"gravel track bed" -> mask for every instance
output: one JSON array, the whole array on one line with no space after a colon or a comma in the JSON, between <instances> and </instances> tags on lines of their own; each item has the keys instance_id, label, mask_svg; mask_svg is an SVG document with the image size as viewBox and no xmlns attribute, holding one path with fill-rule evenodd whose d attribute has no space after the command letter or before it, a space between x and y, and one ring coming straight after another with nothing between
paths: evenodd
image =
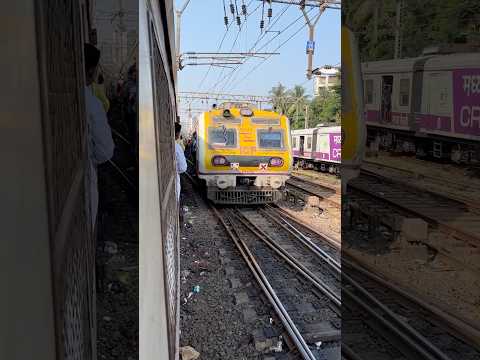
<instances>
[{"instance_id":1,"label":"gravel track bed","mask_svg":"<svg viewBox=\"0 0 480 360\"><path fill-rule=\"evenodd\" d=\"M293 269L280 257L273 252L265 243L256 239L248 229L238 221L234 221L235 226L240 237L248 246L289 314L314 354L319 359L335 359L340 358L340 331L341 321L336 308L328 298L314 288L310 282L305 279ZM254 209L240 211L249 219L254 219L258 222L262 217L264 222L263 230L274 238L278 240L279 228L269 226L270 222L261 215ZM325 275L317 265L315 273L320 274L319 278L331 277L327 270ZM316 267L312 263L310 267Z\"/></svg>"}]
</instances>

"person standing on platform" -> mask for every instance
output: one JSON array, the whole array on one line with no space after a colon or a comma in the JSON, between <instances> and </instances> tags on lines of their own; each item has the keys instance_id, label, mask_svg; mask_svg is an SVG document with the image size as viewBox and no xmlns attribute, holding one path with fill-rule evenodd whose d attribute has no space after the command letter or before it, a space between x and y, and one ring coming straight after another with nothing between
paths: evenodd
<instances>
[{"instance_id":1,"label":"person standing on platform","mask_svg":"<svg viewBox=\"0 0 480 360\"><path fill-rule=\"evenodd\" d=\"M104 79L102 74L101 73L98 77L97 82L93 82L92 85L93 90L95 95L101 102L103 106L106 113L108 113L110 107L110 103L108 98L107 97L105 92Z\"/></svg>"},{"instance_id":2,"label":"person standing on platform","mask_svg":"<svg viewBox=\"0 0 480 360\"><path fill-rule=\"evenodd\" d=\"M114 152L114 143L112 137L111 129L108 122L105 110L101 102L95 95L92 86L95 78L100 57L100 51L94 46L88 43L84 45L86 84L85 90L84 88L87 122L87 138L88 156L87 160L88 164L86 169L88 178L86 184L88 196L90 200L87 204L87 209L89 209L92 222L92 233L96 232L95 231L99 199L98 195L97 172L97 166L111 159Z\"/></svg>"},{"instance_id":3,"label":"person standing on platform","mask_svg":"<svg viewBox=\"0 0 480 360\"><path fill-rule=\"evenodd\" d=\"M176 165L176 169L177 173L176 178L177 200L180 201L180 191L181 187L180 180L180 174L185 172L187 169L187 164L183 149L179 144L178 141L180 138L181 126L179 123L175 123L175 143Z\"/></svg>"}]
</instances>

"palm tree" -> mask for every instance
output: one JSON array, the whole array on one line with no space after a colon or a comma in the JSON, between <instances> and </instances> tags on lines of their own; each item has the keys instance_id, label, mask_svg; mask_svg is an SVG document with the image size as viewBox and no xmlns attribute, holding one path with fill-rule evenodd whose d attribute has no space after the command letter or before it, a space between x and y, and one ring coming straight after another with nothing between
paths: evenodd
<instances>
[{"instance_id":1,"label":"palm tree","mask_svg":"<svg viewBox=\"0 0 480 360\"><path fill-rule=\"evenodd\" d=\"M274 87L270 90L270 94L272 99L272 103L274 107L279 112L283 114L287 113L287 110L289 94L285 86L284 86L280 83L275 87Z\"/></svg>"},{"instance_id":2,"label":"palm tree","mask_svg":"<svg viewBox=\"0 0 480 360\"><path fill-rule=\"evenodd\" d=\"M298 123L300 114L304 114L305 107L309 102L310 96L305 94L305 88L300 85L295 85L293 89L289 92L290 94L290 99L287 114L291 117L295 116L295 122Z\"/></svg>"}]
</instances>

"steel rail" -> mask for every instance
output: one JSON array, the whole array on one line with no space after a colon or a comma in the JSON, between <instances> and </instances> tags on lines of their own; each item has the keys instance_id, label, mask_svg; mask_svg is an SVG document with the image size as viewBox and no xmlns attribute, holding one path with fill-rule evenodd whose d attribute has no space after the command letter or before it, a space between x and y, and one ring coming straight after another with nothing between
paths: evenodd
<instances>
[{"instance_id":1,"label":"steel rail","mask_svg":"<svg viewBox=\"0 0 480 360\"><path fill-rule=\"evenodd\" d=\"M240 212L236 209L235 217L251 232L266 244L273 250L291 266L316 287L321 292L335 304L336 306L341 307L341 297L335 293L332 289L320 279L310 270L307 268L280 246L268 235L261 230L257 225L253 223Z\"/></svg>"},{"instance_id":2,"label":"steel rail","mask_svg":"<svg viewBox=\"0 0 480 360\"><path fill-rule=\"evenodd\" d=\"M435 316L441 321L445 323L448 328L452 329L456 332L458 337L465 338L466 342L470 342L475 347L480 350L480 343L478 342L480 338L480 329L476 328L473 324L468 323L465 319L461 319L456 317L447 311L439 309L433 305L428 303L414 295L409 293L386 279L375 274L369 269L355 263L354 264L355 259L349 260L346 256L342 256L342 262L344 266L349 267L360 273L390 290L393 292L418 305Z\"/></svg>"},{"instance_id":3,"label":"steel rail","mask_svg":"<svg viewBox=\"0 0 480 360\"><path fill-rule=\"evenodd\" d=\"M432 360L453 360L444 353L416 330L407 323L399 318L395 313L382 303L356 281L343 272L342 277L342 293L351 298L355 303L361 307L401 339L404 343L418 355L425 359ZM352 287L368 300L369 304L365 302L352 291ZM380 309L383 314L380 314L374 307Z\"/></svg>"},{"instance_id":4,"label":"steel rail","mask_svg":"<svg viewBox=\"0 0 480 360\"><path fill-rule=\"evenodd\" d=\"M284 217L289 219L304 227L310 231L316 234L324 240L329 243L332 247L336 249L340 249L341 247L341 242L333 239L328 236L324 234L321 234L315 229L300 219L296 219L295 217L291 215L281 208L275 205L275 206L268 205L268 206L273 208Z\"/></svg>"},{"instance_id":5,"label":"steel rail","mask_svg":"<svg viewBox=\"0 0 480 360\"><path fill-rule=\"evenodd\" d=\"M387 196L376 194L368 189L364 189L362 186L351 182L347 186L356 191L363 193L370 197L374 198L415 215L423 219L427 222L438 227L438 229L449 234L453 234L458 237L474 245L475 246L479 244L480 240L480 236L466 231L455 226L449 224L442 220L440 220L434 216L430 215L418 210L415 210L408 206L401 204L397 201L387 198ZM382 175L369 175L366 176L369 176L377 178L382 178ZM451 201L456 201L451 199L446 198ZM392 179L390 182L394 182ZM388 178L383 177L384 179Z\"/></svg>"},{"instance_id":6,"label":"steel rail","mask_svg":"<svg viewBox=\"0 0 480 360\"><path fill-rule=\"evenodd\" d=\"M294 184L290 180L286 182L287 187L293 187L299 189L304 192L306 193L317 197L332 204L332 206L339 209L341 208L341 204L338 202L327 197L312 190L307 189L298 184ZM318 184L313 183L309 183L313 186L318 185ZM304 180L300 180L292 179L291 180L298 181L302 181ZM303 181L307 183L309 182L305 181Z\"/></svg>"},{"instance_id":7,"label":"steel rail","mask_svg":"<svg viewBox=\"0 0 480 360\"><path fill-rule=\"evenodd\" d=\"M230 229L226 223L224 218L214 206L210 206L237 247L249 268L279 317L297 348L305 360L315 360L315 357L308 346L293 322L268 280L246 244L239 236L235 228ZM228 217L230 224L234 223Z\"/></svg>"},{"instance_id":8,"label":"steel rail","mask_svg":"<svg viewBox=\"0 0 480 360\"><path fill-rule=\"evenodd\" d=\"M287 221L279 216L278 215L274 215L268 211L261 209L261 213L267 216L284 229L295 237L321 259L329 264L338 276L341 272L341 264L329 255L316 244L308 237L302 233ZM266 207L273 211L274 207Z\"/></svg>"}]
</instances>

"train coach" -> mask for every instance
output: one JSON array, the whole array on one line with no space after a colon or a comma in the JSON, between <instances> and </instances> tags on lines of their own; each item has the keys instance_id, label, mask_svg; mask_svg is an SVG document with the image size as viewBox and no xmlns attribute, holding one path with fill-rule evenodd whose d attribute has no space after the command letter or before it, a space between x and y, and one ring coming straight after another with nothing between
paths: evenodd
<instances>
[{"instance_id":1,"label":"train coach","mask_svg":"<svg viewBox=\"0 0 480 360\"><path fill-rule=\"evenodd\" d=\"M365 120L368 127L368 140L387 150L414 154L418 156L451 161L458 163L472 163L480 160L480 152L478 146L480 138L480 53L425 54L421 57L397 60L390 60L362 63L364 83Z\"/></svg>"},{"instance_id":2,"label":"train coach","mask_svg":"<svg viewBox=\"0 0 480 360\"><path fill-rule=\"evenodd\" d=\"M305 168L315 169L321 171L327 171L333 174L339 174L341 159L341 126L320 126L316 128L296 130L291 131L292 143L292 151L294 158L295 165Z\"/></svg>"},{"instance_id":3,"label":"train coach","mask_svg":"<svg viewBox=\"0 0 480 360\"><path fill-rule=\"evenodd\" d=\"M198 177L207 187L207 197L215 203L224 204L256 204L271 203L282 199L286 181L290 176L292 164L289 120L284 116L277 113L258 109L249 104L225 103L214 109L203 113L198 119L195 130L197 139L196 172Z\"/></svg>"}]
</instances>

